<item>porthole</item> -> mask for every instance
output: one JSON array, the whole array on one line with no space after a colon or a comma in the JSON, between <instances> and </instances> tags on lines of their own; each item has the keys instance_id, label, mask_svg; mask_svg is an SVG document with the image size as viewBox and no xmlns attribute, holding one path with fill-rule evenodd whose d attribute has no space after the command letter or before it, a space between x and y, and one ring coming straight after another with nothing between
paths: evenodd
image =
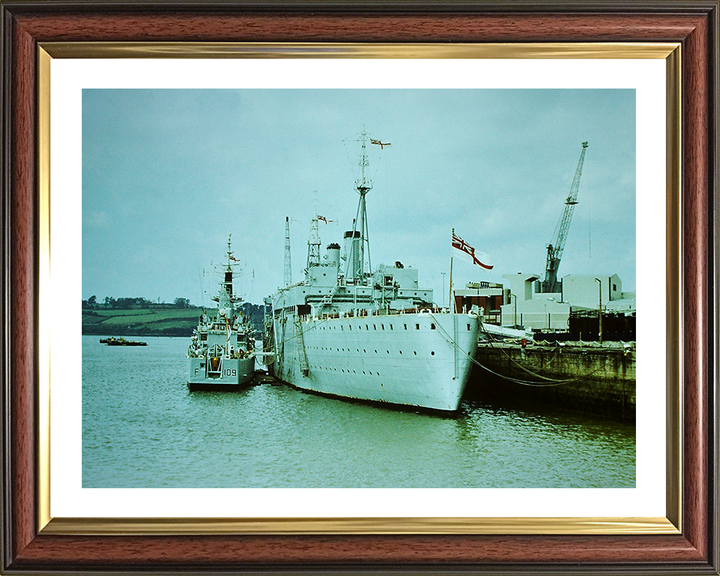
<instances>
[{"instance_id":1,"label":"porthole","mask_svg":"<svg viewBox=\"0 0 720 576\"><path fill-rule=\"evenodd\" d=\"M417 353L418 352L414 351L414 355L417 355Z\"/></svg>"},{"instance_id":2,"label":"porthole","mask_svg":"<svg viewBox=\"0 0 720 576\"><path fill-rule=\"evenodd\" d=\"M467 330L470 331L471 329L471 324L467 324Z\"/></svg>"},{"instance_id":3,"label":"porthole","mask_svg":"<svg viewBox=\"0 0 720 576\"><path fill-rule=\"evenodd\" d=\"M433 351L431 351L431 355L434 356L435 354L435 352Z\"/></svg>"},{"instance_id":4,"label":"porthole","mask_svg":"<svg viewBox=\"0 0 720 576\"><path fill-rule=\"evenodd\" d=\"M421 329L420 328L419 324L417 324L415 325L416 329L417 330Z\"/></svg>"},{"instance_id":5,"label":"porthole","mask_svg":"<svg viewBox=\"0 0 720 576\"><path fill-rule=\"evenodd\" d=\"M430 325L430 329L433 330L437 329L436 328L434 323L431 323Z\"/></svg>"}]
</instances>

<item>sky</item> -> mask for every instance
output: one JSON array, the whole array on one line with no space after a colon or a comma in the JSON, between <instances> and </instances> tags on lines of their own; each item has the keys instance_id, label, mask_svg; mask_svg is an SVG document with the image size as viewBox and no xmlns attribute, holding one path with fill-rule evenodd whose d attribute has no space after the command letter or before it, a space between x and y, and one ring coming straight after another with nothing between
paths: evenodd
<instances>
[{"instance_id":1,"label":"sky","mask_svg":"<svg viewBox=\"0 0 720 576\"><path fill-rule=\"evenodd\" d=\"M210 305L218 284L217 266L224 261L229 232L237 260L235 288L246 301L259 303L284 283L285 217L290 217L293 282L303 279L311 217L317 213L334 222L320 225L321 244L342 243L343 231L352 229L359 196L353 185L359 176L360 133L392 144L384 148L368 145L369 174L374 186L366 197L372 265L401 263L418 269L420 288L434 288L434 302L447 305L452 231L492 259L491 272L454 259L452 284L457 288L472 280L510 284L502 275L523 272L544 275L546 252L565 205L584 140L589 142L576 207L558 274L619 274L625 293L636 290L636 152L635 91L627 89L419 90L310 90L306 89L186 90L84 89L82 101L82 242L83 298L134 297L170 302L181 296L198 305Z\"/></svg>"}]
</instances>

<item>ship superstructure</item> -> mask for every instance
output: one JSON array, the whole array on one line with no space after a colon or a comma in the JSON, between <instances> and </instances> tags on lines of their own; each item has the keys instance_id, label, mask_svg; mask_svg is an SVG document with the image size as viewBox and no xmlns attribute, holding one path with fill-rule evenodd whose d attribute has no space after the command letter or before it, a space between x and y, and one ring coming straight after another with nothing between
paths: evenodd
<instances>
[{"instance_id":1,"label":"ship superstructure","mask_svg":"<svg viewBox=\"0 0 720 576\"><path fill-rule=\"evenodd\" d=\"M479 318L475 313L457 313L433 306L433 290L419 287L418 269L405 267L398 261L392 266L371 267L366 210L366 197L373 185L366 176L367 158L367 134L362 133L361 174L355 186L360 197L352 229L344 232L343 245L331 242L321 256L317 214L312 220L305 277L301 282L282 288L268 301L272 306L272 314L267 323L268 336L273 348L274 360L269 362L269 369L274 376L300 389L348 398L448 411L457 410L468 377L478 338Z\"/></svg>"},{"instance_id":2,"label":"ship superstructure","mask_svg":"<svg viewBox=\"0 0 720 576\"><path fill-rule=\"evenodd\" d=\"M233 268L238 264L231 248L231 238L228 237L227 262L224 266L222 282L220 282L218 294L212 298L218 304L217 312L213 315L208 315L204 310L200 317L198 325L194 330L188 352L189 366L188 385L191 390L200 389L237 389L252 382L255 370L254 330L237 306L243 300L233 292Z\"/></svg>"}]
</instances>

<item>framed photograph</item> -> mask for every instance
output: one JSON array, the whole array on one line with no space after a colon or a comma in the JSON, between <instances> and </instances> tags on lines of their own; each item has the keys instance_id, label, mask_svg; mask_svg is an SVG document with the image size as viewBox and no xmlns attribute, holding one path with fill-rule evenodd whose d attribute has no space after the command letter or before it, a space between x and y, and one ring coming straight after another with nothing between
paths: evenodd
<instances>
[{"instance_id":1,"label":"framed photograph","mask_svg":"<svg viewBox=\"0 0 720 576\"><path fill-rule=\"evenodd\" d=\"M717 2L540 4L362 4L56 3L3 2L3 315L3 571L14 573L174 571L251 572L610 572L718 573L716 224L717 164ZM557 391L609 369L616 377L600 409Z\"/></svg>"}]
</instances>

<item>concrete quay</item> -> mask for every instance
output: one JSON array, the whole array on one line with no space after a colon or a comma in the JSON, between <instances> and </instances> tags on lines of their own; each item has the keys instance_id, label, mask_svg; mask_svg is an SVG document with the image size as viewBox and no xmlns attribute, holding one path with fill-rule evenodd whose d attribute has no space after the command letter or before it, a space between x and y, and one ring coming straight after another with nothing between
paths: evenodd
<instances>
[{"instance_id":1,"label":"concrete quay","mask_svg":"<svg viewBox=\"0 0 720 576\"><path fill-rule=\"evenodd\" d=\"M476 361L466 391L466 397L491 402L495 405L509 407L523 407L542 406L595 414L612 419L630 422L635 422L636 394L636 356L634 343L609 342L602 345L593 342L529 343L524 347L519 343L482 342L477 346Z\"/></svg>"}]
</instances>

